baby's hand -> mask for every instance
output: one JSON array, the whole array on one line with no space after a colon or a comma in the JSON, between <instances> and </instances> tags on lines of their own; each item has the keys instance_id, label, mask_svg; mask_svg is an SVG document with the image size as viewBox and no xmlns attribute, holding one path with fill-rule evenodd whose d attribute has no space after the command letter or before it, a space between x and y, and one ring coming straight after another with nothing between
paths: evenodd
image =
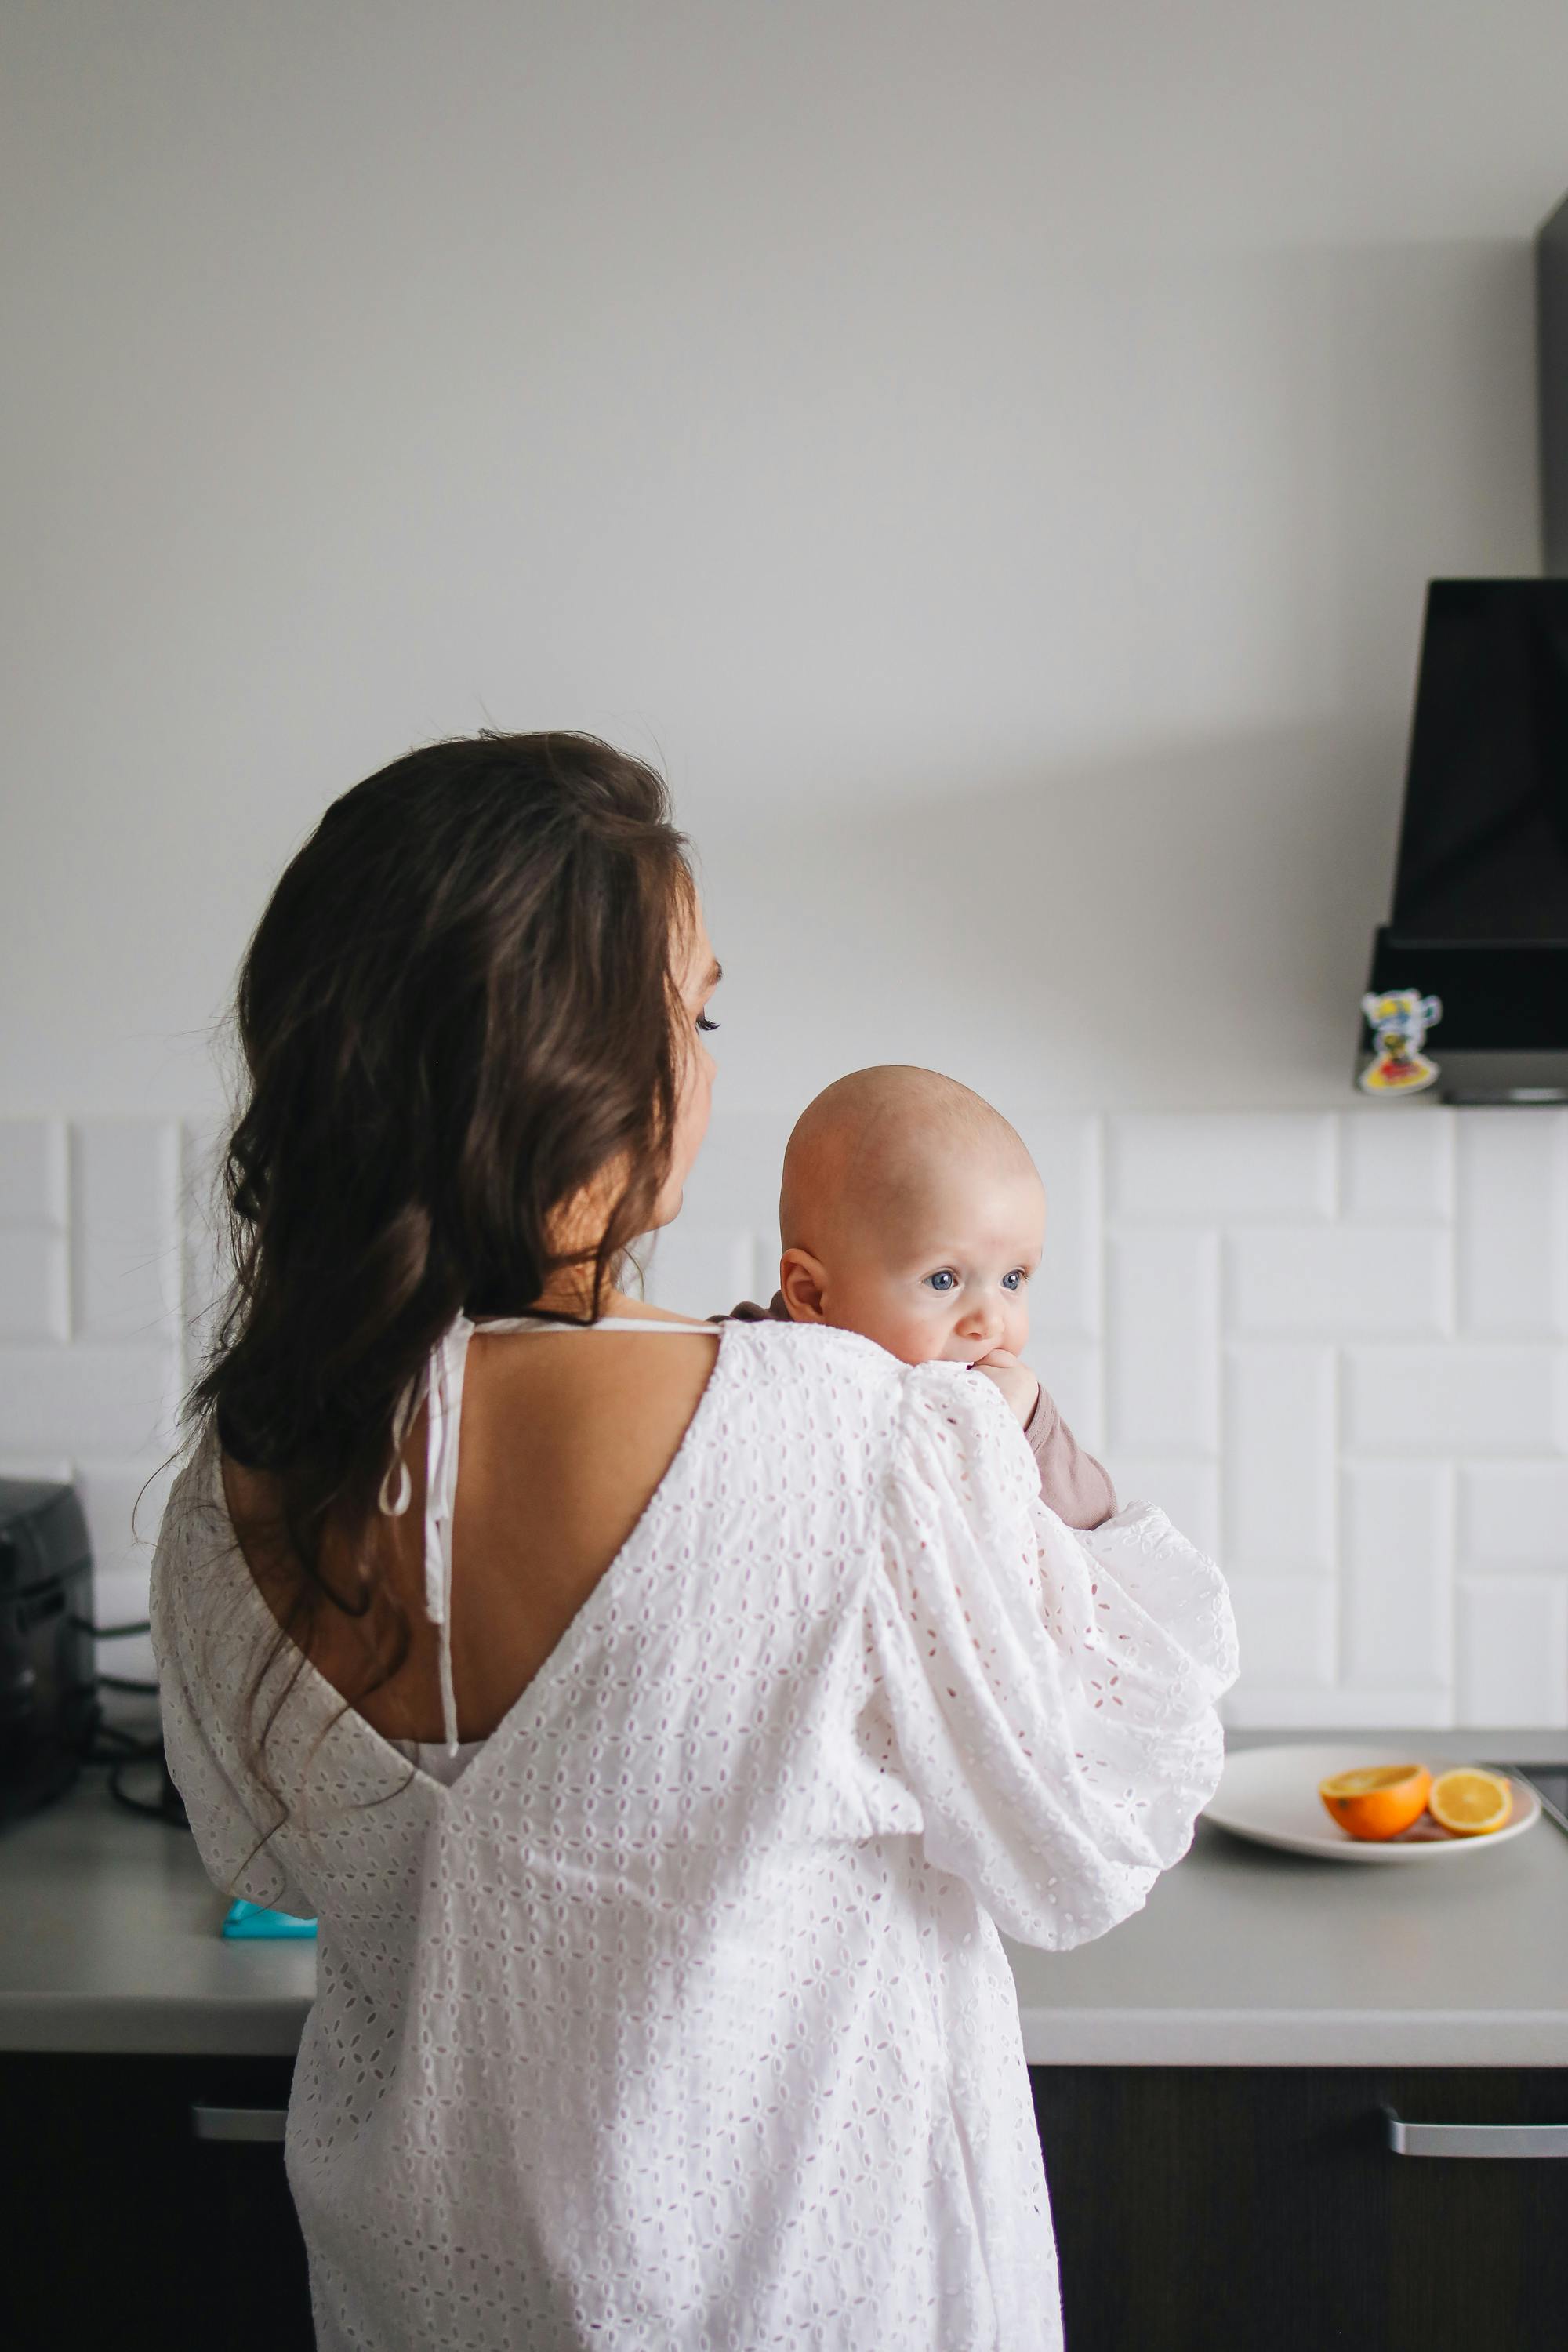
<instances>
[{"instance_id":1,"label":"baby's hand","mask_svg":"<svg viewBox=\"0 0 1568 2352\"><path fill-rule=\"evenodd\" d=\"M996 1349L985 1357L976 1360L973 1368L992 1381L1000 1391L1022 1425L1026 1426L1033 1414L1040 1394L1040 1384L1037 1378L1017 1356L1004 1349Z\"/></svg>"}]
</instances>

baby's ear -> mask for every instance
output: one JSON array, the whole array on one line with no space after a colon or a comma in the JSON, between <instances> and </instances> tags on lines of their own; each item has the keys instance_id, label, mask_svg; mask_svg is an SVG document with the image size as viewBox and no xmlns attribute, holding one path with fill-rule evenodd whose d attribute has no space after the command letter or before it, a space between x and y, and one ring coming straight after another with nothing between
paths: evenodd
<instances>
[{"instance_id":1,"label":"baby's ear","mask_svg":"<svg viewBox=\"0 0 1568 2352\"><path fill-rule=\"evenodd\" d=\"M804 1249L795 1246L784 1251L779 1268L779 1286L791 1319L820 1323L826 1318L824 1307L825 1270L820 1262Z\"/></svg>"}]
</instances>

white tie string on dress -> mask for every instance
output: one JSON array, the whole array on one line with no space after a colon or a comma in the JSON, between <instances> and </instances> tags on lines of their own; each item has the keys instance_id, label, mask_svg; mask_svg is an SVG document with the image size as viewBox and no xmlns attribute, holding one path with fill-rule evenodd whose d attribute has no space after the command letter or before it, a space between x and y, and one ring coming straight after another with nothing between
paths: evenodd
<instances>
[{"instance_id":1,"label":"white tie string on dress","mask_svg":"<svg viewBox=\"0 0 1568 2352\"><path fill-rule=\"evenodd\" d=\"M443 1731L448 1757L458 1749L451 1648L452 1535L466 1357L474 1325L460 1314L430 1357L428 1363L398 1401L392 1424L393 1459L383 1480L378 1498L383 1514L399 1517L407 1510L413 1489L402 1451L421 1402L427 1402L426 1479L423 1538L424 1596L426 1617L437 1630Z\"/></svg>"},{"instance_id":2,"label":"white tie string on dress","mask_svg":"<svg viewBox=\"0 0 1568 2352\"><path fill-rule=\"evenodd\" d=\"M448 1757L458 1751L451 1650L452 1538L464 1378L468 1345L477 1327L460 1312L418 1376L409 1383L395 1408L391 1432L392 1457L378 1491L379 1508L385 1516L403 1516L411 1502L412 1486L403 1452L421 1402L428 1401L424 1545L424 1589L426 1615L437 1631L444 1738ZM707 1324L605 1317L590 1325L525 1317L486 1321L488 1333L581 1329L714 1333Z\"/></svg>"}]
</instances>

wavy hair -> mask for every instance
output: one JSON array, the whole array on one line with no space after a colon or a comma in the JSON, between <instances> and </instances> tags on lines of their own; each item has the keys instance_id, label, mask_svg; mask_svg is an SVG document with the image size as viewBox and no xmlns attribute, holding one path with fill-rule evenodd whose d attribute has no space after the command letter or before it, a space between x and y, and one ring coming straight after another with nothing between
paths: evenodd
<instances>
[{"instance_id":1,"label":"wavy hair","mask_svg":"<svg viewBox=\"0 0 1568 2352\"><path fill-rule=\"evenodd\" d=\"M256 1732L255 1701L289 1636L305 1651L323 1607L363 1621L363 1699L396 1674L410 1652L409 1618L386 1579L376 1497L392 1456L395 1406L458 1313L513 1315L534 1309L554 1275L576 1267L591 1322L635 1238L649 1229L669 1159L679 1081L674 954L694 905L692 877L661 778L647 765L584 733L483 734L413 751L334 801L279 880L242 962L236 1009L246 1091L221 1163L220 1203L233 1255L233 1292L188 1404L239 1464L270 1473L280 1503L271 1542L289 1568L289 1609L250 1689L255 1766L267 1787L264 1746L295 1676ZM602 1231L590 1247L563 1248L558 1213L609 1171L615 1181Z\"/></svg>"}]
</instances>

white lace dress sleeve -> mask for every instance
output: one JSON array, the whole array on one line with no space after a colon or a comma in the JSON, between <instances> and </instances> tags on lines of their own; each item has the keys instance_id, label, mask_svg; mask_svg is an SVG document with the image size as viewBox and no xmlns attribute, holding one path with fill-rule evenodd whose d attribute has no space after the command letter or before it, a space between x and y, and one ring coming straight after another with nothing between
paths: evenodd
<instances>
[{"instance_id":1,"label":"white lace dress sleeve","mask_svg":"<svg viewBox=\"0 0 1568 2352\"><path fill-rule=\"evenodd\" d=\"M185 1806L195 1843L210 1879L227 1895L299 1916L312 1916L313 1903L292 1882L274 1843L265 1842L266 1826L255 1819L261 1792L235 1753L236 1728L215 1706L215 1696L245 1687L241 1654L227 1623L198 1642L197 1622L211 1549L225 1539L216 1514L200 1507L198 1483L210 1470L211 1448L205 1445L177 1483L160 1533L152 1586L152 1641L157 1670L163 1734L169 1768Z\"/></svg>"},{"instance_id":2,"label":"white lace dress sleeve","mask_svg":"<svg viewBox=\"0 0 1568 2352\"><path fill-rule=\"evenodd\" d=\"M934 1363L910 1371L890 1473L882 1571L868 1588L879 1689L900 1772L919 1801L928 1860L967 1882L1002 1929L1022 1942L1060 1950L1097 1937L1142 1905L1155 1878L1187 1850L1196 1815L1216 1788L1224 1750L1216 1701L1237 1676L1235 1625L1222 1576L1155 1508L1139 1503L1086 1534L1068 1528L1040 1499L1033 1454L997 1390L963 1369Z\"/></svg>"}]
</instances>

